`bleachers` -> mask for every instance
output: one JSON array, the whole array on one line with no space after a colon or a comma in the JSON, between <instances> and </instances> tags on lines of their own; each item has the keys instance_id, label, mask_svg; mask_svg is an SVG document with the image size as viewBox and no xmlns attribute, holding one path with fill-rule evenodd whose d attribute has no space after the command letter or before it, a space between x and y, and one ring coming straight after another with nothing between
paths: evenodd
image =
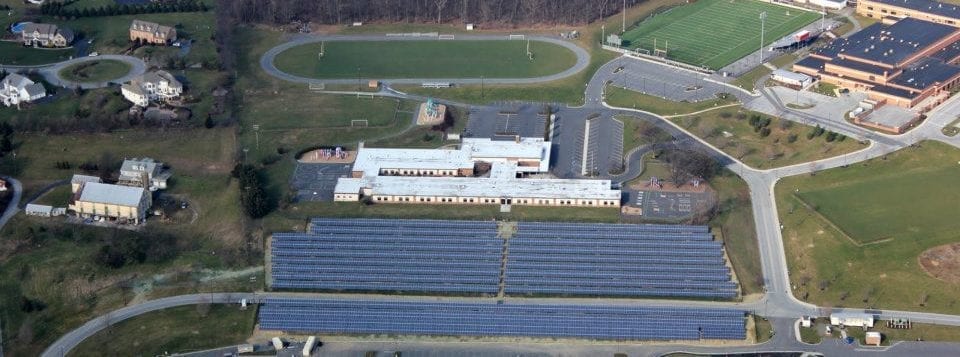
<instances>
[{"instance_id":1,"label":"bleachers","mask_svg":"<svg viewBox=\"0 0 960 357\"><path fill-rule=\"evenodd\" d=\"M487 336L547 337L616 340L677 340L726 339L741 340L745 338L745 312L740 310L591 305L550 305L359 300L306 299L266 299L259 312L260 329L305 333Z\"/></svg>"},{"instance_id":2,"label":"bleachers","mask_svg":"<svg viewBox=\"0 0 960 357\"><path fill-rule=\"evenodd\" d=\"M505 293L509 295L560 295L677 297L686 298L728 299L735 297L738 290L725 263L722 243L713 240L706 226L603 224L555 223L519 223L517 233L509 240L505 278Z\"/></svg>"}]
</instances>

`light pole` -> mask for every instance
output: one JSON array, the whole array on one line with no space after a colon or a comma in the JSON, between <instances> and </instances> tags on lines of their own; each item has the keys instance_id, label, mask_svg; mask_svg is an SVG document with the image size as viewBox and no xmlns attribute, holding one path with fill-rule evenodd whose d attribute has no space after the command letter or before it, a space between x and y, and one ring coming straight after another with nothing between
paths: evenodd
<instances>
[{"instance_id":1,"label":"light pole","mask_svg":"<svg viewBox=\"0 0 960 357\"><path fill-rule=\"evenodd\" d=\"M762 65L763 59L764 38L764 34L765 20L767 16L767 15L766 11L760 13L761 26L760 43L760 53L758 65Z\"/></svg>"}]
</instances>

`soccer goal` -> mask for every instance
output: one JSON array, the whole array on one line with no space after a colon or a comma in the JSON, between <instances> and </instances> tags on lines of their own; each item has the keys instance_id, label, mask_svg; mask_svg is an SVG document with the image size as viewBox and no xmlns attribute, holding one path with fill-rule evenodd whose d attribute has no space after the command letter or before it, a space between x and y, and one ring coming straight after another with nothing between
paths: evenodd
<instances>
[{"instance_id":1,"label":"soccer goal","mask_svg":"<svg viewBox=\"0 0 960 357\"><path fill-rule=\"evenodd\" d=\"M323 83L309 83L308 86L310 91L320 91L325 90L325 84Z\"/></svg>"},{"instance_id":2,"label":"soccer goal","mask_svg":"<svg viewBox=\"0 0 960 357\"><path fill-rule=\"evenodd\" d=\"M521 40L525 39L525 35L518 35L513 34L509 35L508 39L513 40Z\"/></svg>"},{"instance_id":3,"label":"soccer goal","mask_svg":"<svg viewBox=\"0 0 960 357\"><path fill-rule=\"evenodd\" d=\"M368 127L368 120L364 119L359 119L361 120L351 120L351 127Z\"/></svg>"},{"instance_id":4,"label":"soccer goal","mask_svg":"<svg viewBox=\"0 0 960 357\"><path fill-rule=\"evenodd\" d=\"M453 40L455 39L455 35L439 35L438 38L440 40Z\"/></svg>"}]
</instances>

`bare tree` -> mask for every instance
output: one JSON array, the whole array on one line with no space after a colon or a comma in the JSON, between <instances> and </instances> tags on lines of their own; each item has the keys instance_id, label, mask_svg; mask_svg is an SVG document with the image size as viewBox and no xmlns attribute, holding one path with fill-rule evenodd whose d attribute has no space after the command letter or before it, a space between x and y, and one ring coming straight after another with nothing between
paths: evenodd
<instances>
[{"instance_id":1,"label":"bare tree","mask_svg":"<svg viewBox=\"0 0 960 357\"><path fill-rule=\"evenodd\" d=\"M447 2L447 0L434 0L435 4L437 8L437 18L436 22L439 23L441 22L441 18L442 10L445 6Z\"/></svg>"}]
</instances>

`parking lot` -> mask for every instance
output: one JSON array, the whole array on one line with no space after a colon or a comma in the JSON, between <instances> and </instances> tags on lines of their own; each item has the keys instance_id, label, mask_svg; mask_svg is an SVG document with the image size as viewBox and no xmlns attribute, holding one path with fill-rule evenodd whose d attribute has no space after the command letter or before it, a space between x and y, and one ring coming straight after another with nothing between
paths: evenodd
<instances>
[{"instance_id":1,"label":"parking lot","mask_svg":"<svg viewBox=\"0 0 960 357\"><path fill-rule=\"evenodd\" d=\"M530 103L505 102L486 107L473 107L470 111L470 119L465 135L473 137L483 137L492 138L517 135L524 137L543 137L545 133L547 116L544 107L550 104ZM556 110L557 105L549 105Z\"/></svg>"},{"instance_id":2,"label":"parking lot","mask_svg":"<svg viewBox=\"0 0 960 357\"><path fill-rule=\"evenodd\" d=\"M680 192L649 190L638 190L629 193L629 200L628 205L641 208L643 217L651 219L670 221L680 220L689 218L696 212L699 207L708 203L710 199L711 192Z\"/></svg>"},{"instance_id":3,"label":"parking lot","mask_svg":"<svg viewBox=\"0 0 960 357\"><path fill-rule=\"evenodd\" d=\"M620 57L624 69L614 74L611 78L611 85L675 101L688 101L693 102L715 98L718 93L731 93L732 89L716 83L705 80L706 75L692 72L665 65L637 59Z\"/></svg>"},{"instance_id":4,"label":"parking lot","mask_svg":"<svg viewBox=\"0 0 960 357\"><path fill-rule=\"evenodd\" d=\"M298 163L292 176L291 181L291 185L296 191L295 201L300 202L328 202L333 200L333 192L338 178L349 176L351 171L351 164L329 164L307 163Z\"/></svg>"}]
</instances>

